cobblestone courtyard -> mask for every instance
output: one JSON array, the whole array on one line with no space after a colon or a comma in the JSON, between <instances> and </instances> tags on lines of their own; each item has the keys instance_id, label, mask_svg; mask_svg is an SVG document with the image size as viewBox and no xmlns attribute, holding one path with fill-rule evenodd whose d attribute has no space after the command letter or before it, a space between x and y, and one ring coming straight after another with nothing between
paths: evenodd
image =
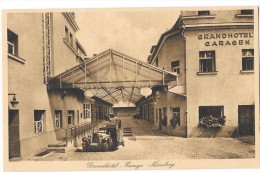
<instances>
[{"instance_id":1,"label":"cobblestone courtyard","mask_svg":"<svg viewBox=\"0 0 260 172\"><path fill-rule=\"evenodd\" d=\"M46 156L38 158L30 158L29 160L68 160L68 161L75 160L119 160L164 159L197 159L201 158L214 159L222 159L245 158L253 158L255 154L255 146L252 142L248 143L243 142L236 138L183 138L165 135L155 128L148 121L134 119L131 117L122 117L122 128L129 127L132 129L133 136L128 137L124 137L125 145L124 147L120 146L117 150L108 152L75 152L75 148L72 146L67 147L66 153L51 153ZM253 140L253 137L244 140Z\"/></svg>"}]
</instances>

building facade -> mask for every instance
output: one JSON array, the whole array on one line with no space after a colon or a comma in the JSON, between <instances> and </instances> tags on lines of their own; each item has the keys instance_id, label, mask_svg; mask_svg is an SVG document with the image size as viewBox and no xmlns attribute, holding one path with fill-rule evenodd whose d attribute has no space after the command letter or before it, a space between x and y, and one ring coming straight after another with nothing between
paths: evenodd
<instances>
[{"instance_id":1,"label":"building facade","mask_svg":"<svg viewBox=\"0 0 260 172\"><path fill-rule=\"evenodd\" d=\"M67 13L8 13L7 18L7 42L8 48L7 52L8 62L8 96L9 141L9 158L18 157L26 157L41 152L50 144L55 144L64 140L65 134L65 130L71 127L87 123L96 122L104 117L105 113L111 109L111 105L105 102L86 99L82 90L78 89L48 89L48 83L49 79L80 63L84 62L87 58L86 52L80 43L76 38L76 33L79 29L75 19L75 14L71 12Z\"/></svg>"},{"instance_id":2,"label":"building facade","mask_svg":"<svg viewBox=\"0 0 260 172\"><path fill-rule=\"evenodd\" d=\"M171 71L178 74L178 86L171 88L160 88L154 91L155 93L148 98L140 101L138 106L145 119L146 114L152 114L154 125L167 134L186 137L228 136L247 135L254 135L254 108L255 104L254 89L254 65L257 64L254 55L254 12L250 9L241 9L243 10L195 11L182 11L174 26L168 31L162 34L156 46L152 47L148 62L167 71ZM212 116L218 118L225 118L225 125L217 129L211 129L198 127L199 120L208 116ZM152 110L148 109L153 106Z\"/></svg>"}]
</instances>

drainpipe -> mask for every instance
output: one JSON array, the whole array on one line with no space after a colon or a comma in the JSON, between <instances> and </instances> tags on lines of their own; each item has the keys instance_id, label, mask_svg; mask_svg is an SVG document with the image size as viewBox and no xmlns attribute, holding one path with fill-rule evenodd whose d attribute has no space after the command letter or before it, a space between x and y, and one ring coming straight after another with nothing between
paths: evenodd
<instances>
[{"instance_id":1,"label":"drainpipe","mask_svg":"<svg viewBox=\"0 0 260 172\"><path fill-rule=\"evenodd\" d=\"M181 36L182 39L183 37L184 45L184 53L185 69L185 89L186 99L185 103L186 109L185 113L186 123L186 135L187 139L189 137L188 130L188 116L187 105L188 107L187 102L187 64L186 49L187 51L186 44L186 37L184 36L185 26L182 22L180 26L179 27L179 28L181 32L180 36Z\"/></svg>"}]
</instances>

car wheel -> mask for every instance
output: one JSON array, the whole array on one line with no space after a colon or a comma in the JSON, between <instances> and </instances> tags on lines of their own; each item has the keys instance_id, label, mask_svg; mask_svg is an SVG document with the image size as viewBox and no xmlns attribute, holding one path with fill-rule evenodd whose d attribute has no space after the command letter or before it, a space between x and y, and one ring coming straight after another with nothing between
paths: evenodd
<instances>
[{"instance_id":1,"label":"car wheel","mask_svg":"<svg viewBox=\"0 0 260 172\"><path fill-rule=\"evenodd\" d=\"M104 143L103 147L103 151L106 152L110 149L109 148L108 143Z\"/></svg>"}]
</instances>

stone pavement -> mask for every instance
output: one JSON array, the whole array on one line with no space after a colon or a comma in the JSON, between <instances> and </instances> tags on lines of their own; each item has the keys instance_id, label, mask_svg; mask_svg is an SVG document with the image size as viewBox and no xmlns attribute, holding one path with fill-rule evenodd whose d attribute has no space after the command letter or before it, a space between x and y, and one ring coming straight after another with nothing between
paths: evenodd
<instances>
[{"instance_id":1,"label":"stone pavement","mask_svg":"<svg viewBox=\"0 0 260 172\"><path fill-rule=\"evenodd\" d=\"M68 147L67 153L52 153L45 157L40 159L49 161L52 160L70 160L68 161L77 160L124 160L161 159L198 159L202 158L217 159L250 158L254 158L255 145L242 142L238 139L230 138L183 138L165 135L155 128L149 122L142 120L134 119L131 117L121 117L122 123L122 128L131 128L132 132L132 136L128 137L124 137L125 143L125 147L119 146L117 150L113 151L105 152L75 152L75 148L72 146Z\"/></svg>"}]
</instances>

